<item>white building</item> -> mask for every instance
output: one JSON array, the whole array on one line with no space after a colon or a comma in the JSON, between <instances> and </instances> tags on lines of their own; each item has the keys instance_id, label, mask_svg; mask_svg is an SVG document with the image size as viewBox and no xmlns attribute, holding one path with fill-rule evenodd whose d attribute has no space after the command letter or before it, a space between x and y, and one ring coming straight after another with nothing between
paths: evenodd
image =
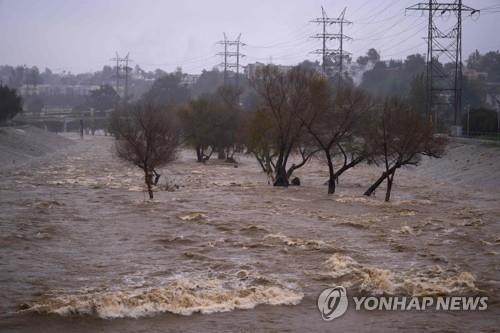
<instances>
[{"instance_id":1,"label":"white building","mask_svg":"<svg viewBox=\"0 0 500 333\"><path fill-rule=\"evenodd\" d=\"M22 96L37 95L71 95L84 96L89 95L90 91L94 90L99 89L100 85L52 85L48 84L30 85L25 84L19 88L19 92Z\"/></svg>"},{"instance_id":2,"label":"white building","mask_svg":"<svg viewBox=\"0 0 500 333\"><path fill-rule=\"evenodd\" d=\"M184 74L181 80L180 84L185 86L188 87L192 87L198 80L200 76L201 75L189 74Z\"/></svg>"}]
</instances>

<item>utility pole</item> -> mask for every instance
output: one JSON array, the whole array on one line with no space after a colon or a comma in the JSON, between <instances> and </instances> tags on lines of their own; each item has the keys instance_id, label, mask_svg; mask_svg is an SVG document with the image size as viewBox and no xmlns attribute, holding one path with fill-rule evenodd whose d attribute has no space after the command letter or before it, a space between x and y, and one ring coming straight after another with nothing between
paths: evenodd
<instances>
[{"instance_id":1,"label":"utility pole","mask_svg":"<svg viewBox=\"0 0 500 333\"><path fill-rule=\"evenodd\" d=\"M229 40L224 32L224 40L217 42L217 44L224 46L224 51L216 54L223 57L223 63L219 64L224 67L224 85L228 85L228 71L232 68L236 68L236 82L238 88L239 86L239 74L241 65L240 59L246 56L240 52L240 48L246 45L240 41L241 39L241 32L238 36L236 40ZM235 58L235 62L230 61L231 58Z\"/></svg>"},{"instance_id":2,"label":"utility pole","mask_svg":"<svg viewBox=\"0 0 500 333\"><path fill-rule=\"evenodd\" d=\"M427 114L429 118L433 109L437 115L439 105L443 105L450 106L449 102L440 100L441 95L450 96L453 101L452 106L453 108L454 126L458 135L458 116L462 109L462 26L462 12L468 12L472 15L480 11L462 4L462 0L458 0L447 2L438 2L438 0L430 0L427 2L422 2L406 8L406 10L423 11L427 11L429 15L428 26L428 35L427 39L428 43L426 77L427 75ZM438 24L439 18L446 14L456 15L456 22L451 28L441 27ZM452 62L454 65L452 74L443 69L439 61L439 57L444 57L446 62Z\"/></svg>"},{"instance_id":3,"label":"utility pole","mask_svg":"<svg viewBox=\"0 0 500 333\"><path fill-rule=\"evenodd\" d=\"M344 40L351 40L352 38L344 34L344 25L349 25L353 23L345 19L346 7L338 18L329 18L323 7L321 7L322 11L322 16L311 21L322 25L322 32L310 37L322 40L322 48L314 51L311 53L322 55L322 71L325 76L328 76L328 70L330 66L327 65L328 59L332 57L338 57L339 67L339 86L341 85L343 78L343 58L351 53L344 51ZM339 49L332 49L328 48L327 42L333 40L339 40ZM339 24L339 33L328 33L327 27L335 24Z\"/></svg>"}]
</instances>

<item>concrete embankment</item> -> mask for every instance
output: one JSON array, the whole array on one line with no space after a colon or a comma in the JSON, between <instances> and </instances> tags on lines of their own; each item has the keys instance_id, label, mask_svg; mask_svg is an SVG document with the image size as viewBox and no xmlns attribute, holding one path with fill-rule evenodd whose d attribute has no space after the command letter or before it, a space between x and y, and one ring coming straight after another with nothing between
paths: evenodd
<instances>
[{"instance_id":1,"label":"concrete embankment","mask_svg":"<svg viewBox=\"0 0 500 333\"><path fill-rule=\"evenodd\" d=\"M56 134L45 131L36 127L24 126L17 126L15 127L0 127L0 168L11 167L31 159L43 156L74 144L72 140Z\"/></svg>"}]
</instances>

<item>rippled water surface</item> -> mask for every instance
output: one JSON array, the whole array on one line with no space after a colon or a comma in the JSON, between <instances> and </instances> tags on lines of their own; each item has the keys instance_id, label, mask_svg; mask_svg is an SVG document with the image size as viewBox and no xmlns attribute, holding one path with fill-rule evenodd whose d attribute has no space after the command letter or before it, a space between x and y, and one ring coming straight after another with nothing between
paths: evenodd
<instances>
[{"instance_id":1,"label":"rippled water surface","mask_svg":"<svg viewBox=\"0 0 500 333\"><path fill-rule=\"evenodd\" d=\"M112 157L112 140L103 136L84 140L65 150L17 168L2 170L0 182L0 332L88 332L107 331L124 332L229 331L368 331L372 332L409 331L472 331L495 332L500 326L499 296L500 288L500 195L433 181L414 170L406 170L397 175L393 202L383 203L383 190L374 198L364 198L361 194L380 171L362 166L342 178L337 195L327 197L324 183L327 173L318 160L299 171L303 186L285 189L271 187L251 157L240 157L240 167L214 161L204 165L196 163L190 151L183 151L178 161L161 172L163 176L154 201L145 200L141 173ZM394 312L356 312L352 310L333 322L322 322L315 300L323 288L343 284L351 295L486 295L490 298L488 311L478 313ZM166 179L180 188L172 192L164 191Z\"/></svg>"}]
</instances>

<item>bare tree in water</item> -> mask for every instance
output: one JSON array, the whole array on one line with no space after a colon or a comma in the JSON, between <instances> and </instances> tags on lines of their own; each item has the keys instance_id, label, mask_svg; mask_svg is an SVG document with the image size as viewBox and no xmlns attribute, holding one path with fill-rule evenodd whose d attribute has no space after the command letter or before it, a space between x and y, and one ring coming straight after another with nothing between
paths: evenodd
<instances>
[{"instance_id":1,"label":"bare tree in water","mask_svg":"<svg viewBox=\"0 0 500 333\"><path fill-rule=\"evenodd\" d=\"M156 169L169 163L175 159L179 140L173 112L167 107L161 107L146 103L139 103L127 108L115 111L111 121L111 129L117 138L116 147L117 154L120 158L133 164L140 168L144 171L145 183L147 187L150 199L153 199L153 185L158 182L159 176Z\"/></svg>"},{"instance_id":2,"label":"bare tree in water","mask_svg":"<svg viewBox=\"0 0 500 333\"><path fill-rule=\"evenodd\" d=\"M442 156L446 146L447 140L440 136L435 135L433 125L428 119L412 109L404 100L396 97L392 97L385 100L379 113L374 115L373 120L373 125L369 136L371 144L374 145L374 150L378 151L380 155L379 161L384 165L385 170L376 182L375 181L364 194L367 196L371 196L384 180L387 180L387 186L385 200L389 202L395 173L398 169L407 165L418 165L421 155L438 158Z\"/></svg>"},{"instance_id":3,"label":"bare tree in water","mask_svg":"<svg viewBox=\"0 0 500 333\"><path fill-rule=\"evenodd\" d=\"M265 118L268 123L271 135L267 147L273 151L266 151L266 155L272 156L272 161L262 167L267 170L270 166L274 169L274 186L288 186L293 171L301 167L316 153L318 149L303 149L308 147L304 142L306 138L306 132L304 126L296 115L304 113L313 106L313 102L320 93L325 83L321 76L312 70L297 66L286 72L281 71L277 66L269 65L257 72L253 85L260 97L258 111L267 114ZM296 153L301 158L300 162L288 168L291 155ZM258 142L260 148L262 148L262 142ZM258 122L258 117L253 120Z\"/></svg>"},{"instance_id":4,"label":"bare tree in water","mask_svg":"<svg viewBox=\"0 0 500 333\"><path fill-rule=\"evenodd\" d=\"M296 114L307 131L316 147L322 151L329 171L328 190L329 195L335 193L336 182L342 173L362 162L367 158L367 151L365 147L362 128L361 124L364 116L372 107L371 98L362 90L351 87L342 88L334 93L329 86L320 83L316 85L314 98L310 99L311 107L305 112ZM343 156L343 164L336 170L334 158L338 154Z\"/></svg>"}]
</instances>

